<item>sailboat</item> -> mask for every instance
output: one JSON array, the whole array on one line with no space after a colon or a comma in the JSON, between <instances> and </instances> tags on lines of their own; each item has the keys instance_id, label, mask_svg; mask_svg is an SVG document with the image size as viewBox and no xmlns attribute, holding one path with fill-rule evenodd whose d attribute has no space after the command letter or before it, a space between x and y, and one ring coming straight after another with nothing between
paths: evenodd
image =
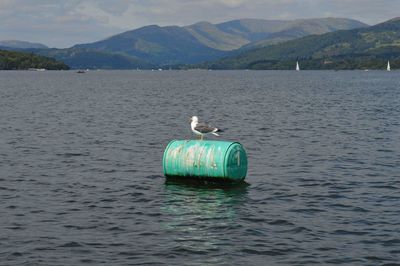
<instances>
[{"instance_id":1,"label":"sailboat","mask_svg":"<svg viewBox=\"0 0 400 266\"><path fill-rule=\"evenodd\" d=\"M387 71L391 71L390 63L388 60L387 65Z\"/></svg>"},{"instance_id":2,"label":"sailboat","mask_svg":"<svg viewBox=\"0 0 400 266\"><path fill-rule=\"evenodd\" d=\"M296 63L296 71L300 71L300 69L298 61Z\"/></svg>"}]
</instances>

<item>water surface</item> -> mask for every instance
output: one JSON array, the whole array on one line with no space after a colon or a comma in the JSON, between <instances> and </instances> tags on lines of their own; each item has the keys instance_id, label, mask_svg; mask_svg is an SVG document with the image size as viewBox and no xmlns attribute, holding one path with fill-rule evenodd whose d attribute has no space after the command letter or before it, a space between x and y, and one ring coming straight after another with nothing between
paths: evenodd
<instances>
[{"instance_id":1,"label":"water surface","mask_svg":"<svg viewBox=\"0 0 400 266\"><path fill-rule=\"evenodd\" d=\"M324 265L328 264L359 265L388 265L400 262L400 73L377 71L362 72L358 71L156 71L92 71L82 75L74 72L26 72L1 71L0 79L0 265L278 265ZM189 129L189 119L193 114L225 129L222 139L240 141L247 150L249 160L248 185L225 187L167 181L162 176L162 153L169 140L193 138Z\"/></svg>"}]
</instances>

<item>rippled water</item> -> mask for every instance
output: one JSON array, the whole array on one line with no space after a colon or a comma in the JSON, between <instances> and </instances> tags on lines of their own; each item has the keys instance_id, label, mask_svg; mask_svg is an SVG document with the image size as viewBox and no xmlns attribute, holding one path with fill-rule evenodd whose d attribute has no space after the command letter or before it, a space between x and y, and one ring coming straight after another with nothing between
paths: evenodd
<instances>
[{"instance_id":1,"label":"rippled water","mask_svg":"<svg viewBox=\"0 0 400 266\"><path fill-rule=\"evenodd\" d=\"M104 71L79 74L72 72L3 72L0 76L0 265L142 265L320 265L327 264L380 265L398 263L400 258L400 72L262 71L166 71L160 72ZM222 139L241 141L247 150L249 159L248 185L224 186L165 181L162 175L161 159L164 148L170 140L192 138L187 119L194 114L225 129Z\"/></svg>"}]
</instances>

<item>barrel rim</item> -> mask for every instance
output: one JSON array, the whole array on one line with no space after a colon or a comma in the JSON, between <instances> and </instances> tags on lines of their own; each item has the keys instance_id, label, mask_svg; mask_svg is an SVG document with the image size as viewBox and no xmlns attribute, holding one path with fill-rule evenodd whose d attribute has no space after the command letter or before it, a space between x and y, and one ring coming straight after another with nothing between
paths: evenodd
<instances>
[{"instance_id":1,"label":"barrel rim","mask_svg":"<svg viewBox=\"0 0 400 266\"><path fill-rule=\"evenodd\" d=\"M229 152L227 152L224 157L224 176L228 176L228 170L227 163L226 165L229 155L230 155ZM242 144L238 142L233 142L228 146L227 151L230 151L231 147L234 145L238 144L242 149L245 153L247 157L247 153L246 153L244 148ZM246 173L244 177L239 179L240 180L244 180L246 176ZM247 171L246 172L247 174Z\"/></svg>"}]
</instances>

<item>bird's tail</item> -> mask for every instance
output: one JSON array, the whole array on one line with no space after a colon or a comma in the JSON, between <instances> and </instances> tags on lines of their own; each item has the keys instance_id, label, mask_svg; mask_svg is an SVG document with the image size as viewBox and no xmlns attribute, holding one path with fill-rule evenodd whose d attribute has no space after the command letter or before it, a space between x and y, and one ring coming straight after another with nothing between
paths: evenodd
<instances>
[{"instance_id":1,"label":"bird's tail","mask_svg":"<svg viewBox=\"0 0 400 266\"><path fill-rule=\"evenodd\" d=\"M219 132L223 132L223 130L216 128L215 128L212 133L213 135L218 136L220 135L215 132L221 133Z\"/></svg>"}]
</instances>

